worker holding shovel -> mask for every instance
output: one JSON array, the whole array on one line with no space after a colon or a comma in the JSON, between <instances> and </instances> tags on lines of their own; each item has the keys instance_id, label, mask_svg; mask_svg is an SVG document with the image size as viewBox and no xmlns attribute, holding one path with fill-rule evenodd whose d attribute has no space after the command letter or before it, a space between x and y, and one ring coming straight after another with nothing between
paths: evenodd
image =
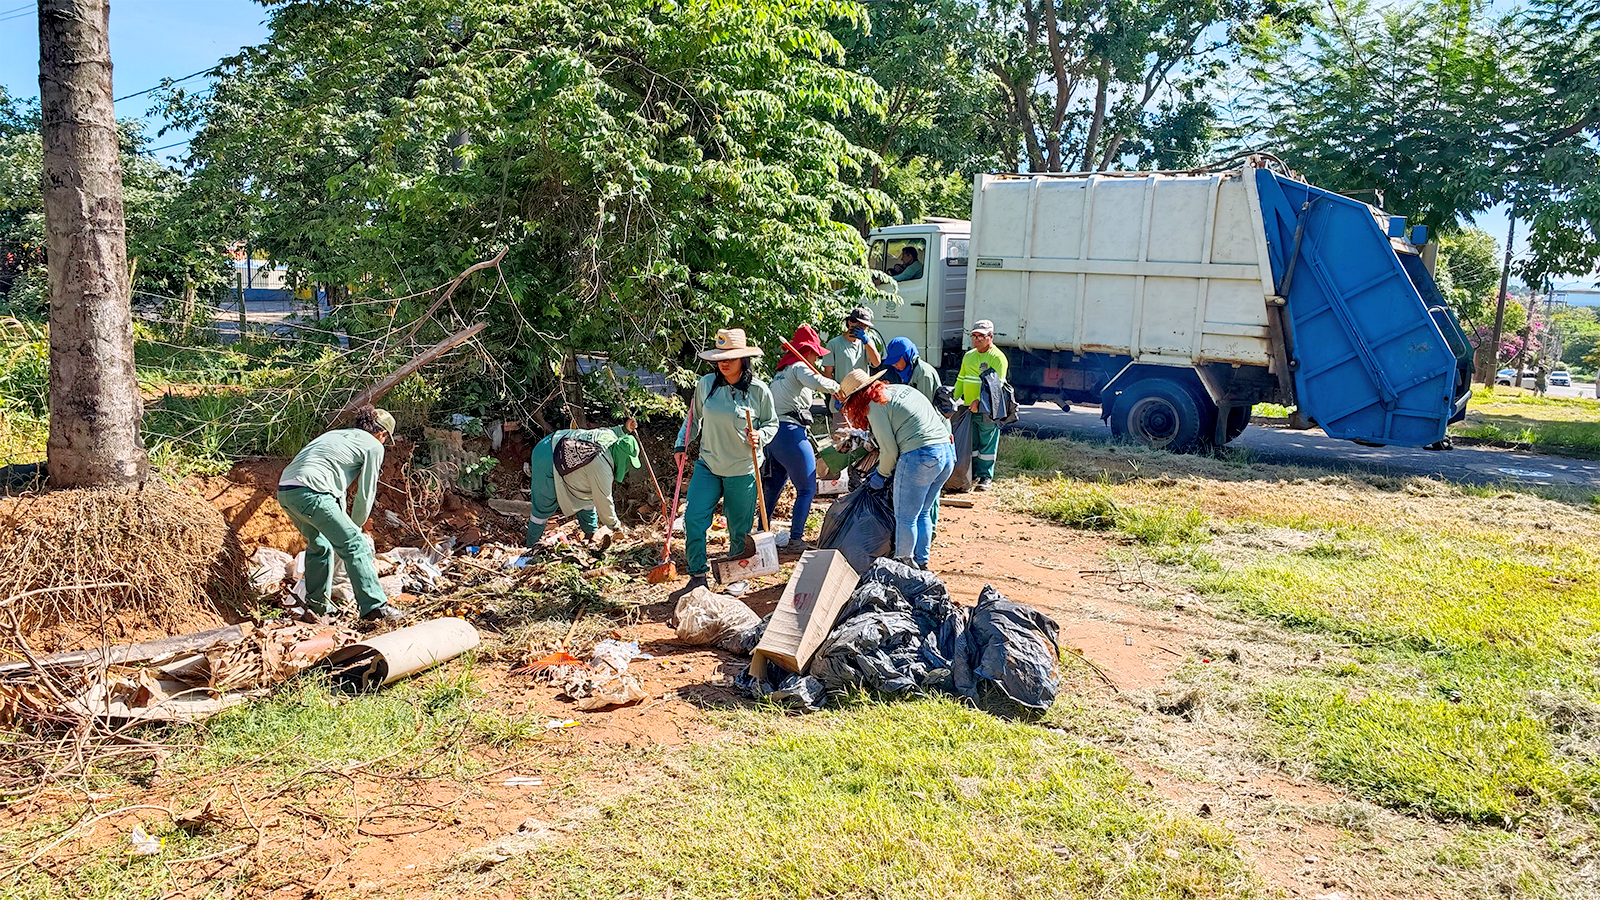
<instances>
[{"instance_id":1,"label":"worker holding shovel","mask_svg":"<svg viewBox=\"0 0 1600 900\"><path fill-rule=\"evenodd\" d=\"M353 427L329 431L312 440L294 458L281 474L276 498L296 528L307 540L305 559L306 604L300 618L321 624L334 613L331 598L335 554L345 565L362 620L393 624L403 620L404 612L389 604L376 573L374 549L361 530L374 505L385 444L396 426L392 414L369 406L357 410ZM348 515L343 506L350 484L358 484Z\"/></svg>"},{"instance_id":2,"label":"worker holding shovel","mask_svg":"<svg viewBox=\"0 0 1600 900\"><path fill-rule=\"evenodd\" d=\"M550 519L558 512L575 517L583 534L602 550L609 547L613 532L619 525L613 498L613 485L624 480L629 469L639 467L641 449L632 433L636 426L631 418L624 426L594 429L568 429L555 432L540 441L532 451L530 460L532 509L525 533L525 546L537 546Z\"/></svg>"},{"instance_id":3,"label":"worker holding shovel","mask_svg":"<svg viewBox=\"0 0 1600 900\"><path fill-rule=\"evenodd\" d=\"M755 377L752 360L763 355L761 348L749 344L743 329L718 330L714 348L699 353L700 358L716 363L717 371L699 378L686 419L674 446L681 472L688 446L698 438L701 448L689 483L685 516L685 538L689 580L683 591L705 586L710 569L706 548L707 534L719 500L728 524L730 556L742 553L754 522L757 496L757 466L753 459L775 436L778 422L769 385Z\"/></svg>"}]
</instances>

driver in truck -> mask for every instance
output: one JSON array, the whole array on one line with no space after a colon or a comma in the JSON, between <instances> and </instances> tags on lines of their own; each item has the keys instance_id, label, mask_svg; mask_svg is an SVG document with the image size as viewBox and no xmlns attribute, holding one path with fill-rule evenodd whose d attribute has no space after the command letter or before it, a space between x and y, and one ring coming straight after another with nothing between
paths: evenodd
<instances>
[{"instance_id":1,"label":"driver in truck","mask_svg":"<svg viewBox=\"0 0 1600 900\"><path fill-rule=\"evenodd\" d=\"M891 277L897 282L911 281L922 277L924 270L923 264L920 260L916 249L908 245L901 250L898 271L894 272Z\"/></svg>"}]
</instances>

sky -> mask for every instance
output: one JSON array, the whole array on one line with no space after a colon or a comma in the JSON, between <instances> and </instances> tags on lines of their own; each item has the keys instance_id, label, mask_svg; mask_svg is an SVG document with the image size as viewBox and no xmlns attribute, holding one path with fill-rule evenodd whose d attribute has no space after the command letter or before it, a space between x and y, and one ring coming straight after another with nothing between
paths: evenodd
<instances>
[{"instance_id":1,"label":"sky","mask_svg":"<svg viewBox=\"0 0 1600 900\"><path fill-rule=\"evenodd\" d=\"M111 46L115 97L123 97L156 86L164 78L179 79L212 66L222 58L266 39L265 10L253 0L111 0ZM38 97L38 40L35 4L29 0L0 0L0 82L14 97ZM116 105L118 118L146 118L154 148L177 143L189 135L179 132L156 137L163 120L149 114L151 97L144 95L123 100ZM1480 214L1474 222L1503 243L1508 225L1507 210L1503 205ZM185 148L181 144L159 151L156 156L174 162L182 160ZM1526 253L1526 227L1519 228L1515 253ZM1555 286L1590 286L1591 278L1560 282ZM205 82L199 78L184 82L185 87L198 88Z\"/></svg>"},{"instance_id":2,"label":"sky","mask_svg":"<svg viewBox=\"0 0 1600 900\"><path fill-rule=\"evenodd\" d=\"M158 85L163 78L177 79L208 68L244 47L263 42L267 36L264 8L252 0L110 0L110 18L114 97L123 97ZM35 3L30 0L0 0L0 82L13 97L36 98L38 94L38 25ZM118 118L147 118L154 148L184 140L186 133L154 136L162 121L147 115L152 99L146 94L116 103ZM155 155L168 160L181 160L184 146L176 146ZM204 85L203 78L184 82L183 87L196 88Z\"/></svg>"}]
</instances>

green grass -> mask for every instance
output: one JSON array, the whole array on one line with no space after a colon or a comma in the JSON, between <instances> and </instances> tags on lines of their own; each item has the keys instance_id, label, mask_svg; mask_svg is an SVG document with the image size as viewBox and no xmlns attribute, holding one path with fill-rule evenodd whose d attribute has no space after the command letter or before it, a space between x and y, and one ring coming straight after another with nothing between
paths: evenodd
<instances>
[{"instance_id":1,"label":"green grass","mask_svg":"<svg viewBox=\"0 0 1600 900\"><path fill-rule=\"evenodd\" d=\"M1293 766L1309 762L1323 778L1393 807L1472 822L1508 824L1539 816L1578 815L1600 829L1600 762L1573 730L1600 733L1600 554L1593 538L1600 524L1591 514L1504 491L1457 491L1447 484L1379 486L1342 477L1282 479L1272 467L1231 472L1209 461L1172 459L1167 468L1184 476L1103 473L1100 478L1016 478L999 486L1002 499L1045 520L1081 529L1121 533L1141 552L1170 567L1168 575L1228 609L1291 629L1334 636L1355 657L1316 675L1271 675L1251 690L1247 704L1266 731L1265 752ZM1543 696L1571 696L1579 714L1552 714L1537 700Z\"/></svg>"},{"instance_id":2,"label":"green grass","mask_svg":"<svg viewBox=\"0 0 1600 900\"><path fill-rule=\"evenodd\" d=\"M792 722L771 713L745 718L756 740L729 740L695 751L686 770L608 808L602 818L576 834L573 843L530 860L523 875L544 894L601 898L639 896L779 898L843 896L945 898L1040 897L1170 898L1259 896L1260 890L1224 831L1181 814L1162 810L1108 754L1038 727L1005 722L945 699L890 704L865 704Z\"/></svg>"},{"instance_id":3,"label":"green grass","mask_svg":"<svg viewBox=\"0 0 1600 900\"><path fill-rule=\"evenodd\" d=\"M1526 444L1549 452L1590 457L1600 456L1600 402L1593 399L1540 396L1529 391L1505 387L1487 388L1480 386L1473 391L1466 420L1451 427L1451 434L1478 439Z\"/></svg>"}]
</instances>

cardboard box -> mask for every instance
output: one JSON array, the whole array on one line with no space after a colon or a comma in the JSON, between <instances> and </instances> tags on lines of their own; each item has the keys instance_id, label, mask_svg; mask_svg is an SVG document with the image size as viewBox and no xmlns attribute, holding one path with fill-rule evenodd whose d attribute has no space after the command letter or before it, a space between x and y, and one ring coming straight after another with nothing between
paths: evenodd
<instances>
[{"instance_id":1,"label":"cardboard box","mask_svg":"<svg viewBox=\"0 0 1600 900\"><path fill-rule=\"evenodd\" d=\"M839 550L808 550L800 558L766 629L752 656L750 673L757 678L764 677L769 662L793 673L803 673L820 645L832 629L841 610L856 587L859 577Z\"/></svg>"}]
</instances>

